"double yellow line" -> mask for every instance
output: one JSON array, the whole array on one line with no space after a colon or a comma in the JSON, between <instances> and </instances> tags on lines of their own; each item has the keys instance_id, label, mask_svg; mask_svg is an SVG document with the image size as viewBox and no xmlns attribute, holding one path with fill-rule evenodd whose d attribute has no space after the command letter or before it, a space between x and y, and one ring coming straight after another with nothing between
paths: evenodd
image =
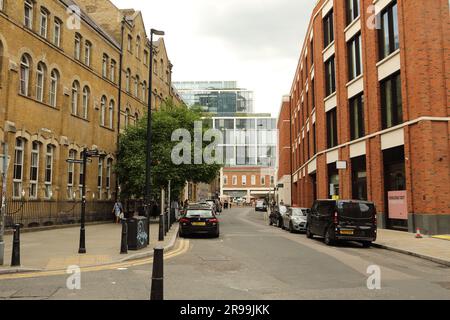
<instances>
[{"instance_id":1,"label":"double yellow line","mask_svg":"<svg viewBox=\"0 0 450 320\"><path fill-rule=\"evenodd\" d=\"M90 272L94 272L110 270L116 270L122 268L129 268L153 263L153 257L130 261L97 266L87 267L81 267L81 273ZM64 275L68 275L65 269L64 270L44 271L12 274L0 275L0 280L6 280L21 279L43 277L59 276ZM170 251L164 254L164 260L172 259L178 256L187 252L190 246L189 241L184 239L180 239L176 248L172 251Z\"/></svg>"}]
</instances>

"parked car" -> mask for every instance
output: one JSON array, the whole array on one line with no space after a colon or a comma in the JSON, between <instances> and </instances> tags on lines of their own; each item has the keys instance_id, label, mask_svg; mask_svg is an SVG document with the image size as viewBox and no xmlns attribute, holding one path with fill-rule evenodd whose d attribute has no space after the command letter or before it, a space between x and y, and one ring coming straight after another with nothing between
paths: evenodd
<instances>
[{"instance_id":1,"label":"parked car","mask_svg":"<svg viewBox=\"0 0 450 320\"><path fill-rule=\"evenodd\" d=\"M180 226L179 233L179 237L185 237L189 235L196 234L208 234L213 236L217 238L220 236L219 221L211 208L203 206L193 207L189 207L179 221Z\"/></svg>"},{"instance_id":2,"label":"parked car","mask_svg":"<svg viewBox=\"0 0 450 320\"><path fill-rule=\"evenodd\" d=\"M324 238L327 245L331 245L336 241L357 241L362 243L364 247L369 247L372 242L376 241L377 235L377 231L376 208L374 203L362 201L350 200L316 200L307 219L307 237L312 238L316 235Z\"/></svg>"},{"instance_id":3,"label":"parked car","mask_svg":"<svg viewBox=\"0 0 450 320\"><path fill-rule=\"evenodd\" d=\"M277 206L275 205L269 216L269 225L273 225L276 226L280 228L284 228L283 223L284 216L288 213L289 209L288 207L284 206Z\"/></svg>"},{"instance_id":4,"label":"parked car","mask_svg":"<svg viewBox=\"0 0 450 320\"><path fill-rule=\"evenodd\" d=\"M284 215L283 219L283 223L284 229L290 231L291 233L298 232L306 232L307 218L308 214L310 214L310 209L304 208L293 207L288 209L290 210Z\"/></svg>"},{"instance_id":5,"label":"parked car","mask_svg":"<svg viewBox=\"0 0 450 320\"><path fill-rule=\"evenodd\" d=\"M267 212L268 208L266 202L263 200L258 200L256 203L255 207L255 211L266 212Z\"/></svg>"}]
</instances>

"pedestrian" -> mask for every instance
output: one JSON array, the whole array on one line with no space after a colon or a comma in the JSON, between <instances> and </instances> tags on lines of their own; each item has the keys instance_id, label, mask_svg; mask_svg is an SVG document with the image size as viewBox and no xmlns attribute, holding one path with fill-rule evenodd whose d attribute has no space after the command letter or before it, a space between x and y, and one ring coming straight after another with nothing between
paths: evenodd
<instances>
[{"instance_id":1,"label":"pedestrian","mask_svg":"<svg viewBox=\"0 0 450 320\"><path fill-rule=\"evenodd\" d=\"M124 218L124 215L122 203L118 200L117 200L114 205L112 212L115 214L115 219L116 217L115 223L118 224L120 223L120 220Z\"/></svg>"},{"instance_id":2,"label":"pedestrian","mask_svg":"<svg viewBox=\"0 0 450 320\"><path fill-rule=\"evenodd\" d=\"M284 200L281 200L280 205L282 206L286 205L284 203Z\"/></svg>"}]
</instances>

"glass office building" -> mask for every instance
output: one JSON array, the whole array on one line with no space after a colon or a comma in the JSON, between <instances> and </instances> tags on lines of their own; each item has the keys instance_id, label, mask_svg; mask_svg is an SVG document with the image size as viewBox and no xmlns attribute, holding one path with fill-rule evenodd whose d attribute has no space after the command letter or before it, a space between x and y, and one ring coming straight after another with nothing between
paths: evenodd
<instances>
[{"instance_id":1,"label":"glass office building","mask_svg":"<svg viewBox=\"0 0 450 320\"><path fill-rule=\"evenodd\" d=\"M275 167L277 159L277 145L278 137L276 123L276 119L272 118L268 115L261 116L253 115L245 117L213 117L213 128L222 131L224 139L223 149L225 164L226 167L241 167L245 166L258 167Z\"/></svg>"},{"instance_id":2,"label":"glass office building","mask_svg":"<svg viewBox=\"0 0 450 320\"><path fill-rule=\"evenodd\" d=\"M215 115L224 116L228 115L231 116L237 113L253 113L253 92L245 89L239 88L236 81L188 81L186 82L173 82L173 84L179 93L184 102L190 107L195 106L200 106L204 112L208 112Z\"/></svg>"}]
</instances>

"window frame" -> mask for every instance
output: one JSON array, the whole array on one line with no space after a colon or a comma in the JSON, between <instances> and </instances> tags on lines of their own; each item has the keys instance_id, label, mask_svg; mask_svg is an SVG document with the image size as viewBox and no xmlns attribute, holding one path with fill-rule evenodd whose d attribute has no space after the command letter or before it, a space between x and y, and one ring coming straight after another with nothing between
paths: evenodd
<instances>
[{"instance_id":1,"label":"window frame","mask_svg":"<svg viewBox=\"0 0 450 320\"><path fill-rule=\"evenodd\" d=\"M329 59L325 61L325 81L326 97L330 96L336 92L336 72L335 59L335 55L334 55L329 58Z\"/></svg>"},{"instance_id":2,"label":"window frame","mask_svg":"<svg viewBox=\"0 0 450 320\"><path fill-rule=\"evenodd\" d=\"M41 8L40 13L40 22L39 31L39 35L44 38L47 38L48 34L48 13L45 9ZM43 23L44 22L46 23Z\"/></svg>"},{"instance_id":3,"label":"window frame","mask_svg":"<svg viewBox=\"0 0 450 320\"><path fill-rule=\"evenodd\" d=\"M348 66L348 82L352 81L358 77L363 74L362 47L362 41L361 32L356 33L347 43L347 50L348 58L347 62Z\"/></svg>"},{"instance_id":4,"label":"window frame","mask_svg":"<svg viewBox=\"0 0 450 320\"><path fill-rule=\"evenodd\" d=\"M365 136L364 110L364 95L365 94L361 93L349 99L349 109L350 137L352 141L359 139ZM359 124L356 126L355 120Z\"/></svg>"},{"instance_id":5,"label":"window frame","mask_svg":"<svg viewBox=\"0 0 450 320\"><path fill-rule=\"evenodd\" d=\"M338 132L337 108L333 108L333 109L327 112L326 115L327 140L327 148L330 149L338 146L339 145Z\"/></svg>"},{"instance_id":6,"label":"window frame","mask_svg":"<svg viewBox=\"0 0 450 320\"><path fill-rule=\"evenodd\" d=\"M403 102L402 91L401 72L397 72L387 77L380 82L380 96L382 125L382 129L388 129L404 123ZM390 82L391 98L392 98L391 105L391 110L392 114L390 114L391 122L389 125L388 121L388 115L387 111L388 105L386 90L389 88L384 89L388 84Z\"/></svg>"},{"instance_id":7,"label":"window frame","mask_svg":"<svg viewBox=\"0 0 450 320\"><path fill-rule=\"evenodd\" d=\"M386 6L379 14L377 18L380 24L380 27L378 31L378 47L379 61L383 60L400 48L399 22L398 17L398 5L397 0L394 0ZM398 42L395 41L397 36ZM388 25L386 27L386 21ZM388 43L385 42L388 40Z\"/></svg>"},{"instance_id":8,"label":"window frame","mask_svg":"<svg viewBox=\"0 0 450 320\"><path fill-rule=\"evenodd\" d=\"M25 139L18 137L20 138L16 138L14 152L13 175L13 199L20 199L22 196L23 187L24 173L24 168L25 146ZM18 193L20 194L16 194L16 190ZM15 188L18 187L18 189Z\"/></svg>"},{"instance_id":9,"label":"window frame","mask_svg":"<svg viewBox=\"0 0 450 320\"><path fill-rule=\"evenodd\" d=\"M332 8L329 13L326 14L323 18L323 31L324 45L324 49L331 45L333 43L334 39L334 11Z\"/></svg>"}]
</instances>

